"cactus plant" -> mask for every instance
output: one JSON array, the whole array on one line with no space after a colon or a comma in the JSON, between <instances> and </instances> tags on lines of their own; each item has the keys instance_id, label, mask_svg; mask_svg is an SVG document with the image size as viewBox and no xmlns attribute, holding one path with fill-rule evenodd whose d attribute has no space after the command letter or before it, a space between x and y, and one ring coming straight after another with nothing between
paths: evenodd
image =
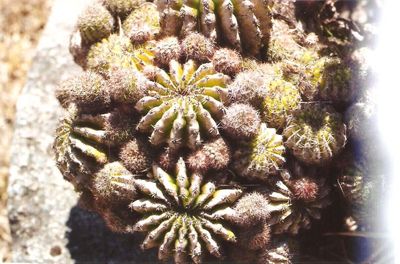
<instances>
[{"instance_id":1,"label":"cactus plant","mask_svg":"<svg viewBox=\"0 0 400 264\"><path fill-rule=\"evenodd\" d=\"M286 139L285 145L289 148L295 157L308 164L320 164L330 159L340 151L344 146L346 142L346 127L342 121L341 115L335 111L331 106L322 106L315 104L305 104L302 108L293 115L283 133Z\"/></svg>"},{"instance_id":2,"label":"cactus plant","mask_svg":"<svg viewBox=\"0 0 400 264\"><path fill-rule=\"evenodd\" d=\"M297 234L301 228L310 229L312 219L321 219L321 209L327 207L331 202L329 195L331 189L327 186L325 178L316 176L311 173L307 175L297 163L294 171L283 170L280 174L282 179L277 178L271 179L271 190L268 196L270 202L271 218L270 224L274 233L286 233Z\"/></svg>"},{"instance_id":3,"label":"cactus plant","mask_svg":"<svg viewBox=\"0 0 400 264\"><path fill-rule=\"evenodd\" d=\"M256 136L247 146L239 148L233 155L234 162L233 167L239 175L251 179L267 180L268 176L277 172L284 163L285 159L283 155L285 151L285 147L283 145L283 140L282 136L276 133L276 129L267 127L265 123L262 123Z\"/></svg>"},{"instance_id":4,"label":"cactus plant","mask_svg":"<svg viewBox=\"0 0 400 264\"><path fill-rule=\"evenodd\" d=\"M208 63L197 66L195 62L190 60L183 65L173 59L170 63L170 74L159 68L154 69L154 78L148 86L148 94L136 103L136 109L144 114L137 127L140 132L151 132L150 141L153 145L159 145L166 142L172 148L178 148L183 145L193 149L200 145L205 136L210 137L214 137L219 136L219 131L216 120L222 119L225 107L224 105L227 95L226 86L230 78L227 76L216 72L212 64Z\"/></svg>"},{"instance_id":5,"label":"cactus plant","mask_svg":"<svg viewBox=\"0 0 400 264\"><path fill-rule=\"evenodd\" d=\"M297 18L302 16L298 11L294 0L100 0L81 15L71 37L70 50L85 72L62 83L56 93L61 106L68 110L57 131L54 146L58 168L81 196L79 204L102 216L111 231L131 234L139 231L148 234L142 244L143 249L158 247L159 260L169 261L172 256L176 263L214 261L214 257L228 256L227 262L292 263L293 252L288 243L277 243L278 236L285 239L311 227L311 224L322 217L321 211L331 203L330 187L337 186L344 195L333 209L343 209L356 225L368 230L371 227L363 223L368 218L361 205L370 203L382 182L365 177L365 167L357 165L356 170L342 160L353 160L356 155L349 148L362 149L356 153L369 163L368 170L381 160L377 151L365 151L373 141L374 130L366 128L373 115L368 100L359 96L370 69L362 66L362 54L330 47L331 44L308 24L298 23ZM312 243L318 224L305 243ZM338 174L337 185L327 174ZM347 144L346 125L349 125L350 144ZM342 121L342 115L346 115L346 125ZM328 221L326 229L334 228Z\"/></svg>"},{"instance_id":6,"label":"cactus plant","mask_svg":"<svg viewBox=\"0 0 400 264\"><path fill-rule=\"evenodd\" d=\"M264 100L263 105L263 115L265 120L269 126L277 128L281 128L285 127L286 123L289 119L293 112L294 112L300 108L301 97L298 89L292 84L281 79L273 79L269 84L267 88L267 94Z\"/></svg>"},{"instance_id":7,"label":"cactus plant","mask_svg":"<svg viewBox=\"0 0 400 264\"><path fill-rule=\"evenodd\" d=\"M103 6L98 3L93 3L95 4L89 6L79 18L77 23L77 27L84 42L89 44L100 41L104 38L108 37L112 33L114 25L114 20L111 14Z\"/></svg>"},{"instance_id":8,"label":"cactus plant","mask_svg":"<svg viewBox=\"0 0 400 264\"><path fill-rule=\"evenodd\" d=\"M152 176L157 183L147 180L137 180L134 185L146 198L138 199L130 204L131 209L141 214L145 214L145 217L137 222L134 229L141 232L148 232L147 236L142 244L143 250L159 246L158 256L160 260L166 260L173 255L176 263L184 263L189 256L194 263L199 263L202 255L206 250L214 256L221 257L221 250L216 238L236 243L236 235L226 226L221 222L233 216L233 209L228 206L240 197L242 191L238 189L217 189L213 183L209 182L203 184L203 175L196 173L189 174L181 157L176 166L176 172L172 176L154 164Z\"/></svg>"},{"instance_id":9,"label":"cactus plant","mask_svg":"<svg viewBox=\"0 0 400 264\"><path fill-rule=\"evenodd\" d=\"M205 36L215 41L218 39L233 48L253 56L258 56L266 45L269 38L271 23L271 19L269 15L270 1L260 0L247 0L241 1L233 0L215 1L217 2L207 0L193 1L186 0L182 1L173 1L157 0L157 4L161 13L161 22L163 35L185 35L198 29Z\"/></svg>"}]
</instances>

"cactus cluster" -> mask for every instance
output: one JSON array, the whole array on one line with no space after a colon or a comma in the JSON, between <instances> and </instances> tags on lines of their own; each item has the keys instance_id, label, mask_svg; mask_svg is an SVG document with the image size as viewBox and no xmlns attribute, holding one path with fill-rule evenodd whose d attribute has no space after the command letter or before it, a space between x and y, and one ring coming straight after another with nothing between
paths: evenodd
<instances>
[{"instance_id":1,"label":"cactus cluster","mask_svg":"<svg viewBox=\"0 0 400 264\"><path fill-rule=\"evenodd\" d=\"M65 178L73 184L84 206L100 214L112 231L132 234L138 232L146 233L141 249L158 248L159 261L174 259L175 263L200 262L225 257L232 261L243 261L253 263L290 263L292 254L286 241L275 243L277 236L298 234L312 228L312 223L323 218L324 211L332 202L332 176L337 170L328 170L341 162L344 148L360 140L364 122L358 121L371 115L358 98L360 68L355 59L337 54L328 56L323 53L323 45L314 33L305 34L301 27L293 27L294 16L283 17L294 11L291 1L246 0L150 1L102 0L90 6L83 12L71 37L70 51L85 72L60 84L56 96L66 113L57 130L54 145L57 165ZM364 201L364 194L359 194L365 178L342 172L337 180L348 203ZM238 251L248 253L238 256Z\"/></svg>"}]
</instances>

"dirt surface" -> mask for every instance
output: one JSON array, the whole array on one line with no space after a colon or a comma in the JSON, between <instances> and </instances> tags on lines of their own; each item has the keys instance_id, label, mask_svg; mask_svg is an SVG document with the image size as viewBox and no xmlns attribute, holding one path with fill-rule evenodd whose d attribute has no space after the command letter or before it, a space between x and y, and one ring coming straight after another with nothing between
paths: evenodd
<instances>
[{"instance_id":1,"label":"dirt surface","mask_svg":"<svg viewBox=\"0 0 400 264\"><path fill-rule=\"evenodd\" d=\"M51 0L20 0L16 1L8 0L2 0L0 3L0 135L1 133L0 142L0 262L10 260L10 239L6 206L7 198L6 191L8 179L9 157L9 152L13 131L13 123L15 112L15 106L16 100L25 82L27 72L30 66L32 58L34 54L36 45L47 18L50 8Z\"/></svg>"}]
</instances>

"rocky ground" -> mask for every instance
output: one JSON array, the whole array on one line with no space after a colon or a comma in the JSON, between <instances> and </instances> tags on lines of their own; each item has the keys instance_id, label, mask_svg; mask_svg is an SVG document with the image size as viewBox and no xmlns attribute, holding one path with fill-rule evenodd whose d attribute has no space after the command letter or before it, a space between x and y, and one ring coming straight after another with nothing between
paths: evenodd
<instances>
[{"instance_id":1,"label":"rocky ground","mask_svg":"<svg viewBox=\"0 0 400 264\"><path fill-rule=\"evenodd\" d=\"M51 0L20 0L16 1L8 0L2 0L0 3L0 135L1 133L0 142L0 262L5 261L10 259L10 239L6 206L9 159L9 152L13 131L13 124L15 112L15 106L16 100L25 82L27 72L30 67L31 61L35 52L36 45L39 39L50 9Z\"/></svg>"}]
</instances>

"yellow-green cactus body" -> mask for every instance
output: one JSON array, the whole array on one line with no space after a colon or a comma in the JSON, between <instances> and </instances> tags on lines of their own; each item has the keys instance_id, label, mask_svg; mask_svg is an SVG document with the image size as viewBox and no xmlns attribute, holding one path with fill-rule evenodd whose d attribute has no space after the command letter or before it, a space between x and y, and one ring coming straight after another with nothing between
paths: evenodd
<instances>
[{"instance_id":1,"label":"yellow-green cactus body","mask_svg":"<svg viewBox=\"0 0 400 264\"><path fill-rule=\"evenodd\" d=\"M281 79L277 79L270 82L267 89L268 91L263 103L263 107L264 109L263 114L266 121L271 127L280 128L284 127L289 117L295 110L299 109L301 100L300 92L298 90L294 85Z\"/></svg>"},{"instance_id":2,"label":"yellow-green cactus body","mask_svg":"<svg viewBox=\"0 0 400 264\"><path fill-rule=\"evenodd\" d=\"M263 48L267 45L269 37L271 19L269 13L269 6L270 4L268 0L223 0L219 1L205 0L200 0L196 1L190 0L173 1L159 0L157 3L161 13L162 25L162 32L166 35L180 35L184 36L189 33L198 30L207 37L227 44L252 56L258 56Z\"/></svg>"},{"instance_id":3,"label":"yellow-green cactus body","mask_svg":"<svg viewBox=\"0 0 400 264\"><path fill-rule=\"evenodd\" d=\"M233 210L229 206L241 196L242 191L238 189L228 189L218 190L213 183L202 184L203 177L198 174L188 174L182 157L176 165L176 172L172 175L166 172L157 166L153 166L153 177L157 183L146 180L136 180L135 187L146 197L135 201L130 204L131 209L146 216L137 222L134 228L136 231L149 233L142 244L143 249L159 247L158 256L160 260L167 261L170 257L174 258L176 263L187 263L189 256L194 263L200 263L202 254L207 251L215 257L222 257L218 240L224 240L230 242L236 242L236 236L223 222L233 216Z\"/></svg>"},{"instance_id":4,"label":"yellow-green cactus body","mask_svg":"<svg viewBox=\"0 0 400 264\"><path fill-rule=\"evenodd\" d=\"M107 37L112 33L114 25L114 20L111 14L102 6L100 4L94 3L93 5L89 6L79 18L77 22L77 27L83 40L87 44L91 44L101 40Z\"/></svg>"},{"instance_id":5,"label":"yellow-green cactus body","mask_svg":"<svg viewBox=\"0 0 400 264\"><path fill-rule=\"evenodd\" d=\"M220 73L217 73L210 63L200 65L198 68L192 60L183 65L173 60L170 64L170 71L168 75L163 69L156 68L154 79L148 86L148 95L137 102L136 109L141 112L146 113L140 121L137 127L139 131L146 132L152 131L150 138L150 142L154 145L158 145L166 143L172 148L176 148L182 146L187 146L193 149L199 145L204 136L215 137L219 135L217 121L223 116L224 110L224 102L227 95L226 85L230 77Z\"/></svg>"},{"instance_id":6,"label":"yellow-green cactus body","mask_svg":"<svg viewBox=\"0 0 400 264\"><path fill-rule=\"evenodd\" d=\"M78 179L79 175L86 174L90 174L91 170L97 166L101 166L107 163L109 159L107 151L107 146L110 146L111 143L108 138L104 126L107 118L107 114L94 116L85 114L79 115L72 109L69 114L61 123L56 132L56 136L54 144L57 165L61 172L72 182L76 185L82 181Z\"/></svg>"},{"instance_id":7,"label":"yellow-green cactus body","mask_svg":"<svg viewBox=\"0 0 400 264\"><path fill-rule=\"evenodd\" d=\"M284 164L285 160L284 156L285 148L283 145L283 139L281 135L276 134L276 130L272 128L268 128L264 122L260 127L259 131L254 139L250 142L250 146L237 150L234 154L233 158L234 162L233 166L238 174L245 177L266 180L268 175L276 173L279 168Z\"/></svg>"},{"instance_id":8,"label":"yellow-green cactus body","mask_svg":"<svg viewBox=\"0 0 400 264\"><path fill-rule=\"evenodd\" d=\"M134 71L143 69L145 65L152 64L154 56L151 50L151 43L140 46L134 47L128 38L122 35L113 34L108 38L103 40L103 41L92 46L88 54L87 63L87 68L103 75L108 75L111 71L119 69L129 69Z\"/></svg>"},{"instance_id":9,"label":"yellow-green cactus body","mask_svg":"<svg viewBox=\"0 0 400 264\"><path fill-rule=\"evenodd\" d=\"M323 106L312 104L306 105L293 116L289 122L283 133L286 138L286 145L298 159L308 164L320 164L331 159L335 155L343 148L346 142L346 127L342 121L341 115L335 111L331 106Z\"/></svg>"},{"instance_id":10,"label":"yellow-green cactus body","mask_svg":"<svg viewBox=\"0 0 400 264\"><path fill-rule=\"evenodd\" d=\"M156 38L160 32L160 17L157 8L154 4L150 3L145 3L133 11L127 18L124 22L122 27L126 35L130 38L133 43L142 43L146 41L151 40Z\"/></svg>"},{"instance_id":11,"label":"yellow-green cactus body","mask_svg":"<svg viewBox=\"0 0 400 264\"><path fill-rule=\"evenodd\" d=\"M102 4L115 16L124 17L144 3L147 1L145 0L101 0Z\"/></svg>"}]
</instances>

